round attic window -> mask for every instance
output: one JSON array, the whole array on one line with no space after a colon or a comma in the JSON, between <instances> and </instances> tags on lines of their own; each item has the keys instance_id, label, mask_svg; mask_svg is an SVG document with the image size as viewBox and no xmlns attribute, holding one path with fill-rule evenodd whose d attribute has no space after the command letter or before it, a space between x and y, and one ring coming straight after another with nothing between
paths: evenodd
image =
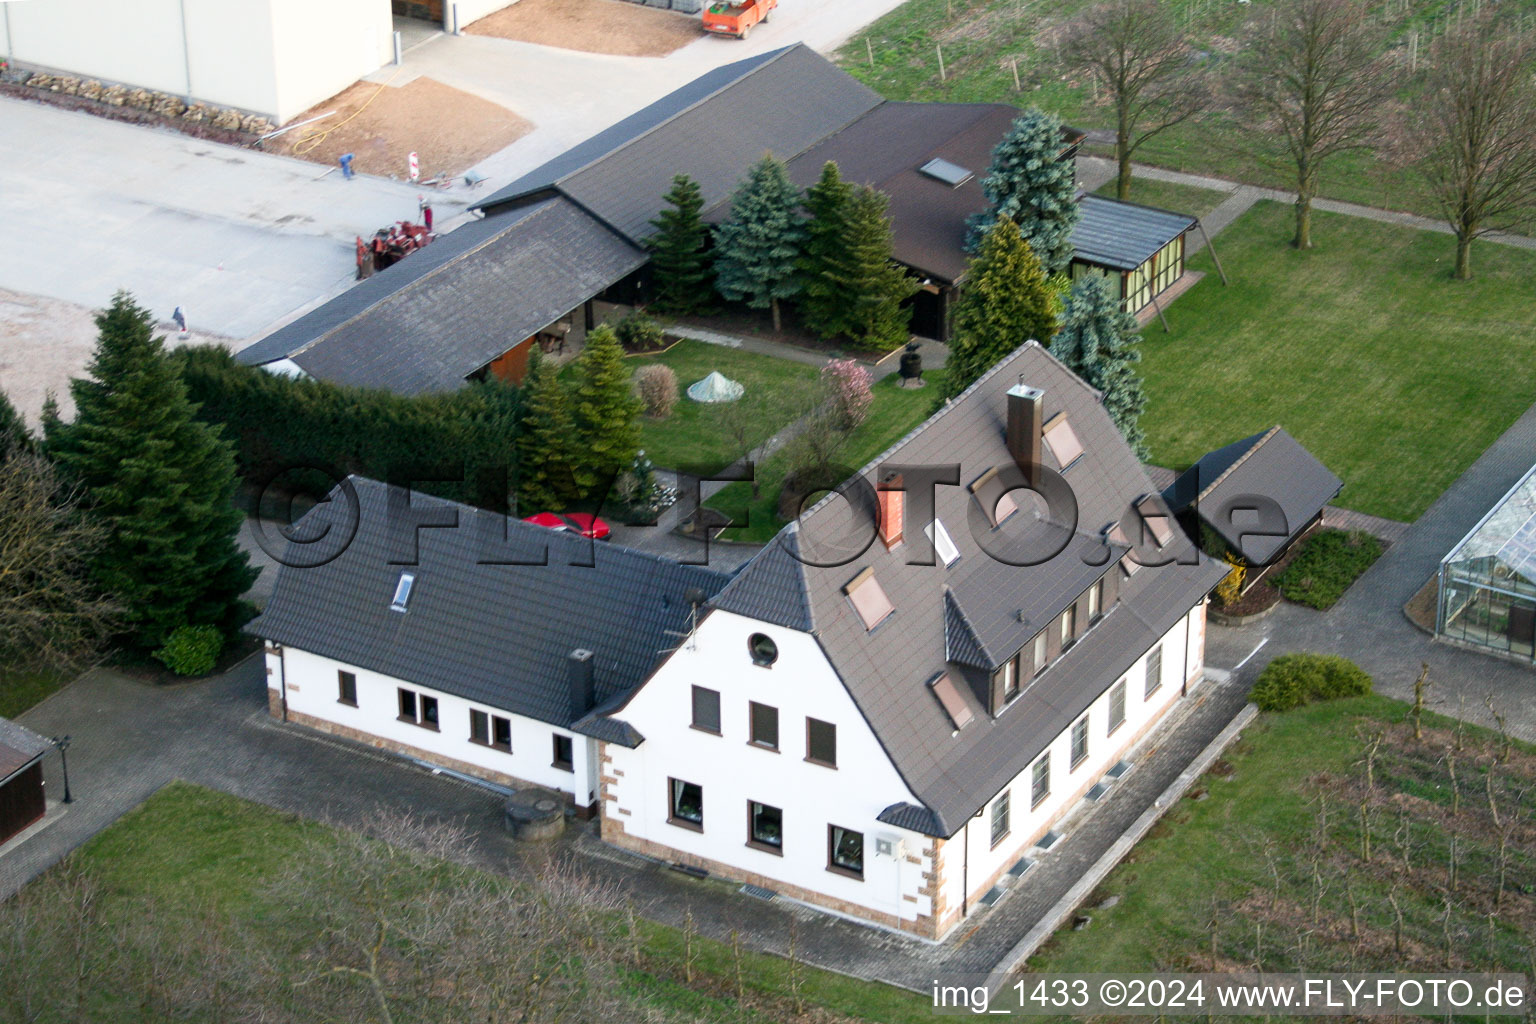
<instances>
[{"instance_id":1,"label":"round attic window","mask_svg":"<svg viewBox=\"0 0 1536 1024\"><path fill-rule=\"evenodd\" d=\"M759 633L753 633L749 639L749 652L754 664L761 667L769 667L777 660L778 652L776 643L766 635Z\"/></svg>"}]
</instances>

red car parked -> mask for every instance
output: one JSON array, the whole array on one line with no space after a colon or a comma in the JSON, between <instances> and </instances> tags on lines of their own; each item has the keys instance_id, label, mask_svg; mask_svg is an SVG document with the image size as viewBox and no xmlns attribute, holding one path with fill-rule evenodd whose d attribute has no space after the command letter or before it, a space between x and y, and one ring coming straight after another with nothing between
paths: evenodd
<instances>
[{"instance_id":1,"label":"red car parked","mask_svg":"<svg viewBox=\"0 0 1536 1024\"><path fill-rule=\"evenodd\" d=\"M549 512L542 512L532 516L525 517L525 521L557 531L573 532L586 538L605 541L610 539L610 527L604 520L591 514L581 513L570 513L560 514Z\"/></svg>"}]
</instances>

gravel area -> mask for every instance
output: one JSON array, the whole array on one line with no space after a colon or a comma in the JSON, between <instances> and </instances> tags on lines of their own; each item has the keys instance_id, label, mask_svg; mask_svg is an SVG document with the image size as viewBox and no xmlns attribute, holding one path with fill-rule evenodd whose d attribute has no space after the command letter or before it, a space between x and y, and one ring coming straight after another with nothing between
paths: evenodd
<instances>
[{"instance_id":1,"label":"gravel area","mask_svg":"<svg viewBox=\"0 0 1536 1024\"><path fill-rule=\"evenodd\" d=\"M616 0L522 0L469 25L464 32L587 52L622 56L661 57L701 37L702 31L697 17Z\"/></svg>"}]
</instances>

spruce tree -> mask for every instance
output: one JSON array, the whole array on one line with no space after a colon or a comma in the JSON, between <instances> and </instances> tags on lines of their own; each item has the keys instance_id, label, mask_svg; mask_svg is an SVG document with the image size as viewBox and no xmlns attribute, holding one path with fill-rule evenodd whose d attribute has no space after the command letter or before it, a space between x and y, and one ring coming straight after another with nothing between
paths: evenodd
<instances>
[{"instance_id":1,"label":"spruce tree","mask_svg":"<svg viewBox=\"0 0 1536 1024\"><path fill-rule=\"evenodd\" d=\"M1138 324L1133 316L1125 312L1108 279L1094 274L1074 282L1065 309L1061 329L1049 345L1052 353L1094 388L1103 394L1103 406L1139 459L1147 459L1145 434L1137 422L1147 403L1136 363L1140 361Z\"/></svg>"},{"instance_id":2,"label":"spruce tree","mask_svg":"<svg viewBox=\"0 0 1536 1024\"><path fill-rule=\"evenodd\" d=\"M46 446L66 475L86 489L91 513L103 526L107 537L92 563L94 579L125 608L125 642L142 654L152 653L181 625L212 625L231 635L248 619L252 610L242 597L258 575L235 540L243 518L234 504L236 473L232 445L216 429L198 421L184 385L152 331L153 317L121 291L96 319L100 338L86 377L70 384L77 412L71 424L48 418Z\"/></svg>"},{"instance_id":3,"label":"spruce tree","mask_svg":"<svg viewBox=\"0 0 1536 1024\"><path fill-rule=\"evenodd\" d=\"M910 337L910 313L901 305L920 285L892 260L892 229L887 215L888 197L872 188L858 187L844 216L844 233L836 257L829 270L829 279L841 299L843 331L865 348L888 351L903 345Z\"/></svg>"},{"instance_id":4,"label":"spruce tree","mask_svg":"<svg viewBox=\"0 0 1536 1024\"><path fill-rule=\"evenodd\" d=\"M523 411L516 442L518 511L524 516L547 510L561 511L574 497L573 449L575 434L567 389L559 377L558 367L534 351L523 387Z\"/></svg>"},{"instance_id":5,"label":"spruce tree","mask_svg":"<svg viewBox=\"0 0 1536 1024\"><path fill-rule=\"evenodd\" d=\"M836 163L829 161L824 166L819 181L805 192L805 207L809 217L801 265L803 288L800 303L806 326L824 339L850 332L847 286L837 279L848 229L847 219L854 193L853 186L842 180Z\"/></svg>"},{"instance_id":6,"label":"spruce tree","mask_svg":"<svg viewBox=\"0 0 1536 1024\"><path fill-rule=\"evenodd\" d=\"M654 299L651 305L657 312L684 315L702 312L708 308L712 296L711 279L713 275L710 256L706 249L708 234L700 215L704 205L701 187L687 175L680 174L673 177L672 186L664 198L670 209L663 209L657 218L649 223L657 230L646 243L652 256Z\"/></svg>"},{"instance_id":7,"label":"spruce tree","mask_svg":"<svg viewBox=\"0 0 1536 1024\"><path fill-rule=\"evenodd\" d=\"M4 392L0 392L0 460L14 453L33 450L34 441L19 412Z\"/></svg>"},{"instance_id":8,"label":"spruce tree","mask_svg":"<svg viewBox=\"0 0 1536 1024\"><path fill-rule=\"evenodd\" d=\"M1059 117L1032 109L1014 121L1010 131L994 150L989 172L981 184L991 209L971 217L968 249L975 253L992 222L1001 216L1014 220L1048 275L1059 273L1069 266L1073 253L1070 236L1080 214L1076 196L1075 169L1072 160L1062 159L1062 124Z\"/></svg>"},{"instance_id":9,"label":"spruce tree","mask_svg":"<svg viewBox=\"0 0 1536 1024\"><path fill-rule=\"evenodd\" d=\"M969 263L953 313L954 332L946 365L950 395L958 394L1009 353L1032 338L1044 343L1056 333L1051 292L1040 264L1011 219L997 218L982 240L980 251Z\"/></svg>"},{"instance_id":10,"label":"spruce tree","mask_svg":"<svg viewBox=\"0 0 1536 1024\"><path fill-rule=\"evenodd\" d=\"M568 448L577 486L581 496L591 499L607 497L597 492L631 463L639 448L639 429L636 421L642 405L633 392L630 371L625 362L623 349L611 327L600 325L587 335L584 347L575 364L576 382L572 397L572 413L575 430L574 442Z\"/></svg>"},{"instance_id":11,"label":"spruce tree","mask_svg":"<svg viewBox=\"0 0 1536 1024\"><path fill-rule=\"evenodd\" d=\"M774 331L782 330L780 301L796 296L801 285L797 271L804 234L799 192L790 181L783 163L769 154L756 164L734 194L730 219L717 230L715 256L716 288L729 301L744 301L750 308L771 310Z\"/></svg>"}]
</instances>

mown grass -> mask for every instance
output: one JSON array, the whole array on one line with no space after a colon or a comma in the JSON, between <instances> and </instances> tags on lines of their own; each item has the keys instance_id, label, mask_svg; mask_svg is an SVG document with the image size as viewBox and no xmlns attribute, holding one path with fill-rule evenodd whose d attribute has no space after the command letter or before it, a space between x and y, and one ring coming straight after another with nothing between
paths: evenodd
<instances>
[{"instance_id":1,"label":"mown grass","mask_svg":"<svg viewBox=\"0 0 1536 1024\"><path fill-rule=\"evenodd\" d=\"M1130 198L1132 202L1202 218L1206 217L1231 195L1231 191L1223 191L1145 178L1137 178L1133 182ZM1116 194L1116 182L1111 180L1097 190L1097 194L1114 198Z\"/></svg>"},{"instance_id":2,"label":"mown grass","mask_svg":"<svg viewBox=\"0 0 1536 1024\"><path fill-rule=\"evenodd\" d=\"M1150 403L1141 423L1148 433L1153 463L1184 468L1207 451L1280 423L1345 482L1339 505L1401 521L1413 521L1527 408L1536 392L1536 305L1530 301L1530 282L1536 279L1536 253L1484 242L1474 249L1474 281L1452 280L1453 240L1446 235L1339 215L1316 213L1316 250L1301 252L1289 248L1290 210L1284 204L1263 202L1225 229L1216 244L1232 284L1223 288L1206 251L1189 263L1208 276L1166 309L1172 334L1154 323L1144 332L1142 370Z\"/></svg>"}]
</instances>

